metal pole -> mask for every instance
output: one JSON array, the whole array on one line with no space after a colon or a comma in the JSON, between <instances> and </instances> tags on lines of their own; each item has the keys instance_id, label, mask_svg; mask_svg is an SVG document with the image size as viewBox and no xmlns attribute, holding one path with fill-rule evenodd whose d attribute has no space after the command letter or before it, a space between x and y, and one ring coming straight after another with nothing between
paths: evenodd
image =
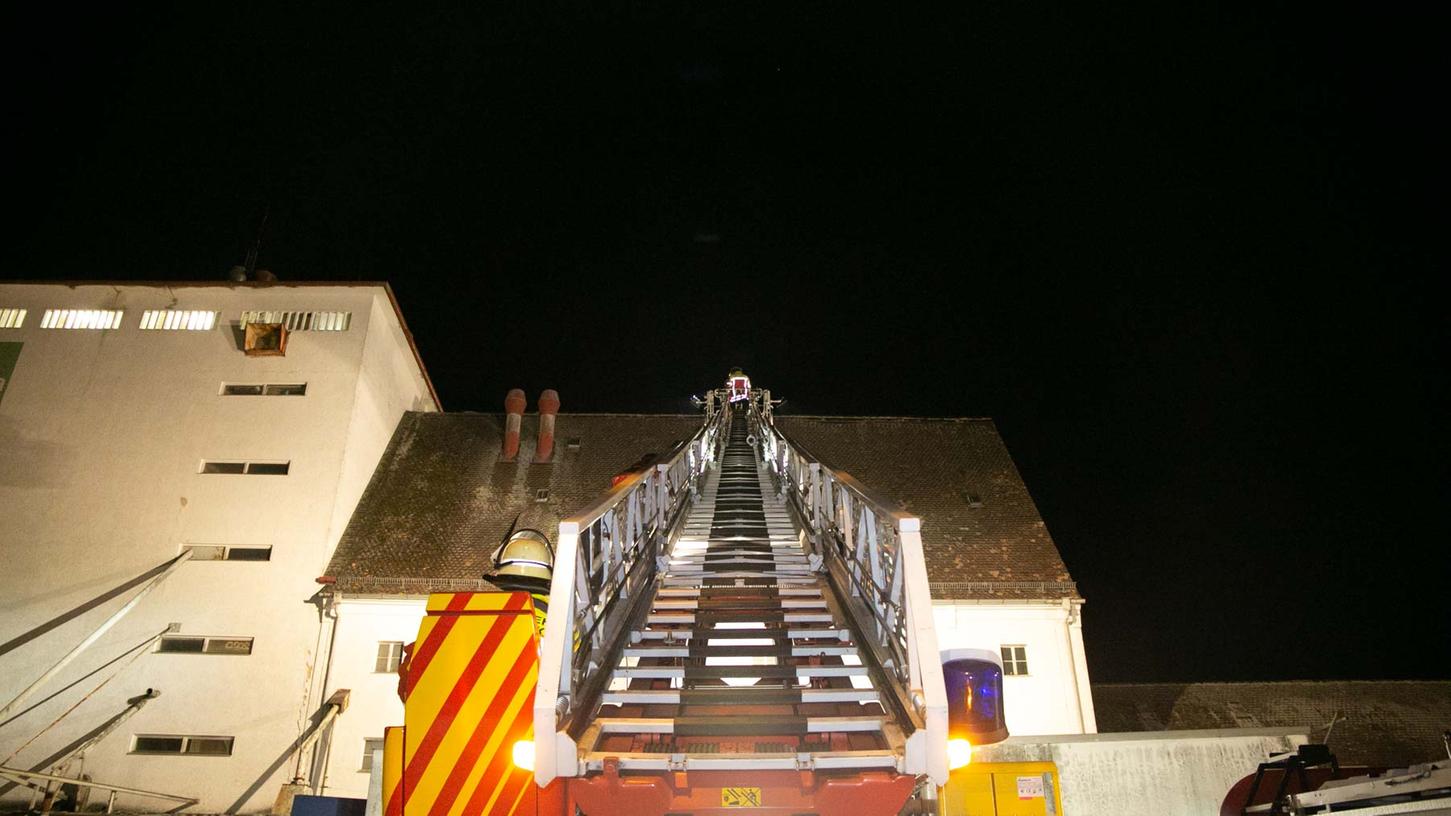
<instances>
[{"instance_id":1,"label":"metal pole","mask_svg":"<svg viewBox=\"0 0 1451 816\"><path fill-rule=\"evenodd\" d=\"M0 721L4 721L12 712L20 707L31 695L63 669L86 649L98 640L137 605L146 596L179 566L191 557L192 550L184 550L160 573L129 601L104 621L101 625L31 684L23 690L0 711Z\"/></svg>"},{"instance_id":2,"label":"metal pole","mask_svg":"<svg viewBox=\"0 0 1451 816\"><path fill-rule=\"evenodd\" d=\"M194 804L198 802L196 798L156 792L116 785L37 772L28 771L21 769L0 766L0 775L14 777L31 778L89 787L106 789L116 792L189 803Z\"/></svg>"}]
</instances>

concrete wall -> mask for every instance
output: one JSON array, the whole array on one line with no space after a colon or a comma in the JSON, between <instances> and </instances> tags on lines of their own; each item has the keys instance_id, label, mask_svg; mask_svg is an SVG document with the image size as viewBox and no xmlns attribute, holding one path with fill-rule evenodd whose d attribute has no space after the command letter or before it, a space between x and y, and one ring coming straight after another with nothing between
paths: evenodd
<instances>
[{"instance_id":1,"label":"concrete wall","mask_svg":"<svg viewBox=\"0 0 1451 816\"><path fill-rule=\"evenodd\" d=\"M114 678L9 763L43 771L52 756L124 708L126 699L154 687L163 694L86 754L83 771L96 779L203 798L200 807L209 811L266 809L295 768L284 757L312 714L320 614L309 602L338 535L334 519L347 517L394 425L383 414L433 402L381 286L130 286L0 285L0 306L29 309L23 328L0 330L0 342L24 343L0 411L0 702L12 697L131 596L128 592L72 616L68 613L178 553L186 543L272 546L271 561L186 563L120 623L28 702L23 714L0 726L0 756L8 755L114 672ZM249 309L351 311L349 331L293 333L286 357L247 357L238 349L235 322ZM251 656L159 654L148 648L131 651L174 621L185 635L253 637ZM235 737L232 756L147 756L130 753L134 733ZM216 309L222 320L212 331L141 331L137 326L143 309ZM125 309L121 328L105 331L40 329L46 308ZM200 474L203 458L291 461L285 477ZM221 397L221 383L308 383L305 397ZM0 801L29 801L28 791L0 784ZM122 808L157 807L158 803L121 798Z\"/></svg>"},{"instance_id":2,"label":"concrete wall","mask_svg":"<svg viewBox=\"0 0 1451 816\"><path fill-rule=\"evenodd\" d=\"M1092 733L1096 730L1086 663L1081 638L1081 603L1069 602L976 603L959 601L933 603L939 649L968 648L984 649L997 654L1002 645L1024 645L1027 649L1029 675L1005 677L1004 695L1009 732L1019 736Z\"/></svg>"},{"instance_id":3,"label":"concrete wall","mask_svg":"<svg viewBox=\"0 0 1451 816\"><path fill-rule=\"evenodd\" d=\"M1217 816L1228 789L1272 754L1288 751L1307 741L1304 734L1285 729L1234 729L1213 731L1154 732L1012 738L998 745L982 747L974 755L973 763L1051 761L1058 765L1064 816Z\"/></svg>"}]
</instances>

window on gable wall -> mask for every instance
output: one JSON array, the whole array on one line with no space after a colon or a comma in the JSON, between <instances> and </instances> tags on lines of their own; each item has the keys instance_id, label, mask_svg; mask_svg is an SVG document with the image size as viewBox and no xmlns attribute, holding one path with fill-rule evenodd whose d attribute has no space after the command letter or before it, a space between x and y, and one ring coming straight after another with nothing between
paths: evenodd
<instances>
[{"instance_id":1,"label":"window on gable wall","mask_svg":"<svg viewBox=\"0 0 1451 816\"><path fill-rule=\"evenodd\" d=\"M1025 676L1029 674L1025 645L1002 645L1000 649L1005 676Z\"/></svg>"},{"instance_id":2,"label":"window on gable wall","mask_svg":"<svg viewBox=\"0 0 1451 816\"><path fill-rule=\"evenodd\" d=\"M359 769L362 772L370 772L373 767L373 760L374 752L378 750L382 750L384 746L384 738L365 738L361 765Z\"/></svg>"},{"instance_id":3,"label":"window on gable wall","mask_svg":"<svg viewBox=\"0 0 1451 816\"><path fill-rule=\"evenodd\" d=\"M403 643L395 641L378 642L374 673L395 673L398 669L401 659Z\"/></svg>"}]
</instances>

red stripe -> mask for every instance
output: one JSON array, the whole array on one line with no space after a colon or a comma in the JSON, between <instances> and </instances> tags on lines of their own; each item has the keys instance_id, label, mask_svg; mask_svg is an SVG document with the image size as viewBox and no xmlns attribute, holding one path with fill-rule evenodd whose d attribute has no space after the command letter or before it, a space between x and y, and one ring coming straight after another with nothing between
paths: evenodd
<instances>
[{"instance_id":1,"label":"red stripe","mask_svg":"<svg viewBox=\"0 0 1451 816\"><path fill-rule=\"evenodd\" d=\"M533 653L535 645L531 638L516 657L513 665L493 700L477 724L474 732L464 749L460 754L430 811L430 816L444 816L452 806L465 782L474 769L490 737L498 730L499 722L536 659ZM532 707L527 699L522 712L532 717ZM512 751L512 744L506 741L498 747ZM477 811L465 810L471 814Z\"/></svg>"},{"instance_id":2,"label":"red stripe","mask_svg":"<svg viewBox=\"0 0 1451 816\"><path fill-rule=\"evenodd\" d=\"M532 785L534 781L532 773L517 770L513 778L506 781L504 789L491 810L491 814L510 815L515 813L525 792L526 785Z\"/></svg>"},{"instance_id":3,"label":"red stripe","mask_svg":"<svg viewBox=\"0 0 1451 816\"><path fill-rule=\"evenodd\" d=\"M439 648L456 621L456 615L441 615L442 619L431 629L427 640L418 646L407 666L406 687L408 693L410 694L437 652ZM467 605L470 593L459 593L452 597L446 607L446 611L460 611Z\"/></svg>"},{"instance_id":4,"label":"red stripe","mask_svg":"<svg viewBox=\"0 0 1451 816\"><path fill-rule=\"evenodd\" d=\"M513 771L517 778L533 782L533 773L515 768L512 763L512 746L515 741L525 738L532 726L532 709L533 695L532 691L527 696L525 707L510 725L508 731L498 750L507 752L504 757L498 757L497 753L490 763L489 770L482 779L462 812L466 814L481 813L489 798L496 788L500 786L501 778ZM499 811L497 805L490 813L509 813L509 810ZM499 802L511 801L501 796Z\"/></svg>"},{"instance_id":5,"label":"red stripe","mask_svg":"<svg viewBox=\"0 0 1451 816\"><path fill-rule=\"evenodd\" d=\"M403 808L404 791L406 790L406 780L400 780L400 783L386 803L386 816L402 816Z\"/></svg>"},{"instance_id":6,"label":"red stripe","mask_svg":"<svg viewBox=\"0 0 1451 816\"><path fill-rule=\"evenodd\" d=\"M511 617L498 617L490 622L490 628L483 643L476 650L420 742L417 750L408 762L405 772L405 780L417 780L421 777L445 736L456 715L489 662L512 622ZM405 786L404 796L405 802L413 793L411 786Z\"/></svg>"}]
</instances>

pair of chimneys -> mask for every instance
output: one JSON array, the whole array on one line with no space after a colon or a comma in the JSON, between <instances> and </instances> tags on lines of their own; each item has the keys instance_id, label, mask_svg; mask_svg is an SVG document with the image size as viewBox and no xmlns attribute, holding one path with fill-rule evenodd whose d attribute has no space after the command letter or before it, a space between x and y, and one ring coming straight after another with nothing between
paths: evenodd
<instances>
[{"instance_id":1,"label":"pair of chimneys","mask_svg":"<svg viewBox=\"0 0 1451 816\"><path fill-rule=\"evenodd\" d=\"M551 462L554 444L556 416L560 407L559 394L553 389L545 389L538 399L539 425L534 462L546 463ZM520 428L526 405L526 398L523 389L511 389L505 399L506 420L503 444L503 457L505 461L516 461L520 445Z\"/></svg>"}]
</instances>

